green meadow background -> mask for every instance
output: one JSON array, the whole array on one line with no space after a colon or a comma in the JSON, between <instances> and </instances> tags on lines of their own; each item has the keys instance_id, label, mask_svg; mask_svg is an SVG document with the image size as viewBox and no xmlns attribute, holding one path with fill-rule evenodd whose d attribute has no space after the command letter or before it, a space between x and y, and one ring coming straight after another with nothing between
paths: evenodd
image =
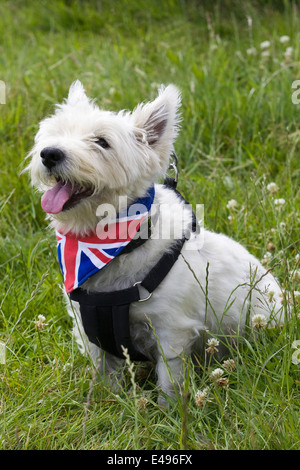
<instances>
[{"instance_id":1,"label":"green meadow background","mask_svg":"<svg viewBox=\"0 0 300 470\"><path fill-rule=\"evenodd\" d=\"M1 82L0 127L0 343L0 449L122 449L205 450L300 449L300 368L295 341L300 339L299 298L299 176L300 108L292 83L300 78L300 3L285 1L244 1L149 0L25 1L0 1L0 78ZM176 144L180 170L179 189L192 204L205 204L205 227L225 233L242 243L278 277L284 290L285 321L278 328L258 330L254 335L250 324L245 339L238 345L231 343L229 358L234 361L233 370L225 370L224 363L200 362L196 373L190 361L185 359L186 377L183 390L166 410L158 408L154 375L139 364L125 365L126 383L118 395L113 395L97 377L90 361L79 353L73 339L61 292L61 276L56 258L55 240L44 219L39 196L30 185L28 175L22 173L24 159L31 148L39 120L52 112L55 104L66 97L70 83L80 78L91 97L95 97L100 107L111 110L132 109L138 102L153 99L160 84L175 83L182 92L182 128ZM215 367L224 369L225 387L215 387L210 375ZM35 327L39 314L45 317L43 329ZM205 389L206 401L198 400Z\"/></svg>"}]
</instances>

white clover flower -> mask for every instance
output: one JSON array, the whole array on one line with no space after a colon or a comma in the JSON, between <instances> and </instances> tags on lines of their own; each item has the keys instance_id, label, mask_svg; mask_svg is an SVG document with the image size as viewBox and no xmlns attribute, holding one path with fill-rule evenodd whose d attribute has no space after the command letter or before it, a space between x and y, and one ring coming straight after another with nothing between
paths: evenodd
<instances>
[{"instance_id":1,"label":"white clover flower","mask_svg":"<svg viewBox=\"0 0 300 470\"><path fill-rule=\"evenodd\" d=\"M274 182L272 182L267 185L267 190L272 194L276 193L278 190L279 189L276 183Z\"/></svg>"},{"instance_id":2,"label":"white clover flower","mask_svg":"<svg viewBox=\"0 0 300 470\"><path fill-rule=\"evenodd\" d=\"M201 391L202 390L198 390L196 393L195 398L195 402L197 407L203 407L206 400L209 392L209 388L207 386L206 388Z\"/></svg>"},{"instance_id":3,"label":"white clover flower","mask_svg":"<svg viewBox=\"0 0 300 470\"><path fill-rule=\"evenodd\" d=\"M42 315L38 315L38 320L34 321L35 325L35 326L38 330L42 330L47 324L48 323L45 323L46 318Z\"/></svg>"},{"instance_id":4,"label":"white clover flower","mask_svg":"<svg viewBox=\"0 0 300 470\"><path fill-rule=\"evenodd\" d=\"M215 385L220 388L227 388L229 383L229 382L228 378L224 377L222 377L217 380L216 379Z\"/></svg>"},{"instance_id":5,"label":"white clover flower","mask_svg":"<svg viewBox=\"0 0 300 470\"><path fill-rule=\"evenodd\" d=\"M224 372L223 369L219 368L216 368L216 369L212 371L210 375L211 379L211 380L215 381L221 378Z\"/></svg>"},{"instance_id":6,"label":"white clover flower","mask_svg":"<svg viewBox=\"0 0 300 470\"><path fill-rule=\"evenodd\" d=\"M233 199L229 201L228 202L226 206L229 210L234 209L236 209L238 205L237 201Z\"/></svg>"},{"instance_id":7,"label":"white clover flower","mask_svg":"<svg viewBox=\"0 0 300 470\"><path fill-rule=\"evenodd\" d=\"M277 199L275 199L274 202L275 206L283 206L285 203L286 202L285 199L281 198Z\"/></svg>"},{"instance_id":8,"label":"white clover flower","mask_svg":"<svg viewBox=\"0 0 300 470\"><path fill-rule=\"evenodd\" d=\"M275 251L276 247L273 242L269 241L271 242L268 242L267 247L267 251L270 252Z\"/></svg>"},{"instance_id":9,"label":"white clover flower","mask_svg":"<svg viewBox=\"0 0 300 470\"><path fill-rule=\"evenodd\" d=\"M227 359L229 360L225 360L222 365L223 365L224 369L228 371L232 371L236 370L236 365L234 360L232 359Z\"/></svg>"},{"instance_id":10,"label":"white clover flower","mask_svg":"<svg viewBox=\"0 0 300 470\"><path fill-rule=\"evenodd\" d=\"M286 223L284 222L280 222L279 226L280 226L281 231L285 231L286 229Z\"/></svg>"},{"instance_id":11,"label":"white clover flower","mask_svg":"<svg viewBox=\"0 0 300 470\"><path fill-rule=\"evenodd\" d=\"M288 47L284 53L284 56L287 58L291 57L293 53L293 47Z\"/></svg>"},{"instance_id":12,"label":"white clover flower","mask_svg":"<svg viewBox=\"0 0 300 470\"><path fill-rule=\"evenodd\" d=\"M282 35L284 36L281 36L279 40L280 40L280 43L284 43L283 44L287 42L289 42L290 38L290 37L286 35Z\"/></svg>"},{"instance_id":13,"label":"white clover flower","mask_svg":"<svg viewBox=\"0 0 300 470\"><path fill-rule=\"evenodd\" d=\"M276 301L275 296L275 292L273 291L269 291L267 294L269 302L272 303L274 301Z\"/></svg>"},{"instance_id":14,"label":"white clover flower","mask_svg":"<svg viewBox=\"0 0 300 470\"><path fill-rule=\"evenodd\" d=\"M140 397L137 401L137 406L139 412L140 410L140 412L146 409L147 404L149 403L147 398L142 396L143 397Z\"/></svg>"},{"instance_id":15,"label":"white clover flower","mask_svg":"<svg viewBox=\"0 0 300 470\"><path fill-rule=\"evenodd\" d=\"M228 378L224 377L223 378L224 370L220 368L216 368L213 372L212 370L210 377L215 387L222 388L227 388L229 383L229 382Z\"/></svg>"},{"instance_id":16,"label":"white clover flower","mask_svg":"<svg viewBox=\"0 0 300 470\"><path fill-rule=\"evenodd\" d=\"M263 50L261 54L262 57L269 57L270 55L270 51L268 50Z\"/></svg>"},{"instance_id":17,"label":"white clover flower","mask_svg":"<svg viewBox=\"0 0 300 470\"><path fill-rule=\"evenodd\" d=\"M266 40L267 41L263 41L260 45L260 48L263 49L268 49L266 48L270 47L271 44L270 41Z\"/></svg>"},{"instance_id":18,"label":"white clover flower","mask_svg":"<svg viewBox=\"0 0 300 470\"><path fill-rule=\"evenodd\" d=\"M264 328L267 324L267 320L265 316L266 315L261 314L257 314L252 317L252 323L254 328L258 330Z\"/></svg>"},{"instance_id":19,"label":"white clover flower","mask_svg":"<svg viewBox=\"0 0 300 470\"><path fill-rule=\"evenodd\" d=\"M255 48L253 47L249 48L246 50L247 55L256 55L257 52Z\"/></svg>"},{"instance_id":20,"label":"white clover flower","mask_svg":"<svg viewBox=\"0 0 300 470\"><path fill-rule=\"evenodd\" d=\"M217 347L219 346L219 342L218 340L214 338L211 338L207 340L208 349L207 347L206 352L211 353L209 354L214 354L214 353L219 351Z\"/></svg>"},{"instance_id":21,"label":"white clover flower","mask_svg":"<svg viewBox=\"0 0 300 470\"><path fill-rule=\"evenodd\" d=\"M262 261L261 261L263 265L267 265L269 263L272 258L272 254L269 252L267 252L263 257Z\"/></svg>"}]
</instances>

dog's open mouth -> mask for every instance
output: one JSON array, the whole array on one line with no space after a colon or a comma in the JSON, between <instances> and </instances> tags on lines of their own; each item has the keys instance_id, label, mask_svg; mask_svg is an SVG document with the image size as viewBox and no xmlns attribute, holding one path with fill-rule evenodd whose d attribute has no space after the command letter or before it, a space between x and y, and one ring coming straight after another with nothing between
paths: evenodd
<instances>
[{"instance_id":1,"label":"dog's open mouth","mask_svg":"<svg viewBox=\"0 0 300 470\"><path fill-rule=\"evenodd\" d=\"M42 208L46 213L53 214L57 214L73 207L77 204L84 198L90 196L93 192L92 188L87 189L82 187L77 183L73 184L69 181L65 182L66 181L59 180L56 185L52 188L45 192L41 199L41 204Z\"/></svg>"}]
</instances>

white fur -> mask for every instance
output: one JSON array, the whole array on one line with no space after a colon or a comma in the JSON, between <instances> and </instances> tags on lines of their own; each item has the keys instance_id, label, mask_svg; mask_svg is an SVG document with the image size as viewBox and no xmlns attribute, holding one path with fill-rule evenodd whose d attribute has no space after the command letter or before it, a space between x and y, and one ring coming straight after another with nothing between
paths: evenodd
<instances>
[{"instance_id":1,"label":"white fur","mask_svg":"<svg viewBox=\"0 0 300 470\"><path fill-rule=\"evenodd\" d=\"M87 98L81 83L77 81L70 88L68 99L56 108L55 114L41 122L30 157L29 167L33 184L42 192L54 185L55 179L41 163L40 152L44 147L55 146L67 153L67 160L54 175L94 189L94 194L69 210L50 217L52 227L61 231L83 234L95 229L97 224L96 209L100 203L112 203L118 210L118 197L125 194L131 201L143 195L150 185L165 174L178 131L179 119L180 94L175 86L162 87L157 98L153 102L138 105L132 113L123 111L116 113L101 110ZM182 354L189 354L193 351L202 352L204 331L219 335L242 335L244 331L246 314L262 313L267 317L275 317L282 308L280 301L280 288L276 281L246 249L228 237L202 229L204 244L199 247L194 238L186 242L181 256L160 286L155 290L151 299L143 303L133 303L130 308L131 335L137 348L155 362L159 385L163 391L171 395L174 391L164 359L175 376L175 380L180 382L182 370ZM131 253L118 257L102 271L90 278L83 286L89 291L111 291L132 286L136 281L141 281L166 250L170 249L175 240L156 238L157 232L169 217L172 227L178 224L179 212L173 211L174 204L182 204L180 219L184 230L191 221L191 214L173 191L161 185L156 185L155 205L160 208L157 222L153 229L152 238ZM75 335L82 350L87 349L95 362L101 351L87 340L82 327L77 303L73 302L70 314L75 318ZM108 376L115 373L122 364L122 360L106 354L103 363L103 371ZM99 148L93 140L100 136L108 140L111 146L110 150ZM271 304L267 294L269 290L274 292Z\"/></svg>"}]
</instances>

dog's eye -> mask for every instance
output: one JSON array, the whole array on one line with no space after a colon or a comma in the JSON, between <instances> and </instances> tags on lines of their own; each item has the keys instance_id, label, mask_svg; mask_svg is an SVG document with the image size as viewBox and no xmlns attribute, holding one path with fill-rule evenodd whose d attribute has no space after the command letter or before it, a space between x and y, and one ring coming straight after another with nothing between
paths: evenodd
<instances>
[{"instance_id":1,"label":"dog's eye","mask_svg":"<svg viewBox=\"0 0 300 470\"><path fill-rule=\"evenodd\" d=\"M96 143L97 144L103 148L105 149L110 147L110 146L107 141L103 138L97 138Z\"/></svg>"}]
</instances>

